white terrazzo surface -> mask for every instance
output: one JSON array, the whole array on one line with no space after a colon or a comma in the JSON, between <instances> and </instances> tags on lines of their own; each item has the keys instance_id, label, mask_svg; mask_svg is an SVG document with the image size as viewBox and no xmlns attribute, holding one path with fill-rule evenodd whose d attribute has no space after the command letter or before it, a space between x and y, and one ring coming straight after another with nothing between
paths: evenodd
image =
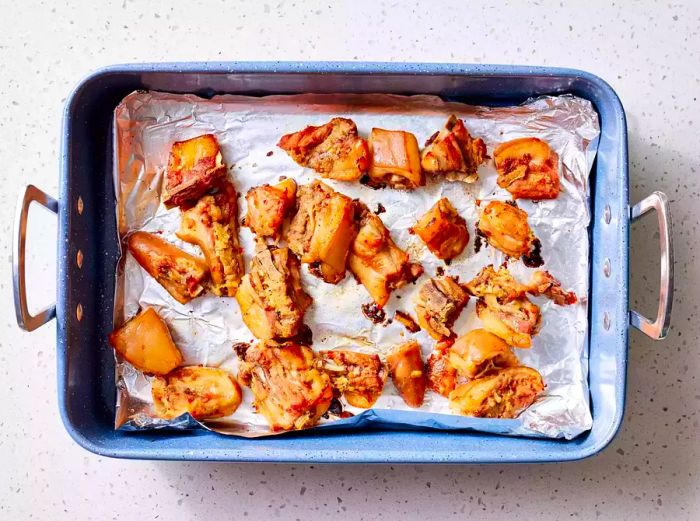
<instances>
[{"instance_id":1,"label":"white terrazzo surface","mask_svg":"<svg viewBox=\"0 0 700 521\"><path fill-rule=\"evenodd\" d=\"M481 2L391 2L354 0L350 2L182 2L176 8L163 1L62 3L0 0L0 284L0 384L3 409L0 418L0 519L282 519L404 519L651 519L700 519L700 450L698 430L700 351L696 341L700 328L695 320L700 267L695 258L700 231L698 127L700 123L700 2L577 2L497 2L497 8ZM655 189L666 191L672 202L675 225L676 287L673 327L667 340L656 344L635 331L630 336L628 403L623 429L610 447L598 457L574 464L538 466L291 466L119 461L93 456L71 442L56 411L55 332L53 325L27 335L15 326L10 282L11 226L17 193L29 181L56 195L61 106L73 85L90 70L112 63L169 60L361 60L505 63L577 67L600 75L616 88L628 112L632 201L636 201ZM633 227L631 299L649 313L653 312L658 276L656 224L652 218ZM38 306L51 300L55 290L54 219L35 217L30 234L30 288Z\"/></svg>"}]
</instances>

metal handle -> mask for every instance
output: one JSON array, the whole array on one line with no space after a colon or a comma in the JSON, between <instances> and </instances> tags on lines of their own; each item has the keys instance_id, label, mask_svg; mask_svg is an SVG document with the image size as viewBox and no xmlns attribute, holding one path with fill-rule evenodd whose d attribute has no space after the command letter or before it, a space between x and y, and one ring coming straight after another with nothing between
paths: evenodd
<instances>
[{"instance_id":1,"label":"metal handle","mask_svg":"<svg viewBox=\"0 0 700 521\"><path fill-rule=\"evenodd\" d=\"M665 338L669 330L672 307L674 276L674 263L672 239L672 224L668 199L664 193L655 191L631 208L630 215L631 222L635 221L650 211L655 210L657 214L660 240L660 284L658 310L656 318L653 322L634 310L630 310L630 323L651 338L657 340Z\"/></svg>"},{"instance_id":2,"label":"metal handle","mask_svg":"<svg viewBox=\"0 0 700 521\"><path fill-rule=\"evenodd\" d=\"M13 280L15 309L18 325L26 331L32 331L54 318L56 314L55 304L51 305L36 315L31 315L27 306L26 283L26 275L25 271L26 265L26 234L28 213L31 202L36 202L57 214L58 210L58 201L33 185L28 185L20 196L18 202L15 217L13 263Z\"/></svg>"}]
</instances>

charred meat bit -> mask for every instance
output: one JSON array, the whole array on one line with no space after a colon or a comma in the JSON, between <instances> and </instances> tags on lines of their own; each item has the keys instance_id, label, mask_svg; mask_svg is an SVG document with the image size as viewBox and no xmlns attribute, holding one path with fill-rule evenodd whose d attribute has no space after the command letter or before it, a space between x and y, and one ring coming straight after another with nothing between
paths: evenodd
<instances>
[{"instance_id":1,"label":"charred meat bit","mask_svg":"<svg viewBox=\"0 0 700 521\"><path fill-rule=\"evenodd\" d=\"M300 264L295 255L287 248L265 248L257 253L251 262L249 273L245 275L235 296L241 308L243 321L257 338L282 340L296 337L303 331L303 318L306 310L311 303L311 298L301 289Z\"/></svg>"},{"instance_id":2,"label":"charred meat bit","mask_svg":"<svg viewBox=\"0 0 700 521\"><path fill-rule=\"evenodd\" d=\"M188 302L204 292L204 284L209 280L209 272L204 260L189 254L181 250L157 236L146 232L139 231L130 235L127 241L129 251L139 264L176 300L183 304Z\"/></svg>"},{"instance_id":3,"label":"charred meat bit","mask_svg":"<svg viewBox=\"0 0 700 521\"><path fill-rule=\"evenodd\" d=\"M449 260L459 255L465 248L469 240L469 236L465 219L460 216L447 198L443 197L434 204L418 221L412 228L413 232L419 236L433 254L440 259Z\"/></svg>"},{"instance_id":4,"label":"charred meat bit","mask_svg":"<svg viewBox=\"0 0 700 521\"><path fill-rule=\"evenodd\" d=\"M206 134L184 141L176 142L172 144L166 175L166 183L163 200L166 207L170 208L184 205L195 201L221 180L225 178L227 173L217 139L213 134Z\"/></svg>"},{"instance_id":5,"label":"charred meat bit","mask_svg":"<svg viewBox=\"0 0 700 521\"><path fill-rule=\"evenodd\" d=\"M370 303L364 303L361 307L363 313L369 320L375 324L380 324L384 322L386 318L386 314L383 309L378 306L374 301Z\"/></svg>"},{"instance_id":6,"label":"charred meat bit","mask_svg":"<svg viewBox=\"0 0 700 521\"><path fill-rule=\"evenodd\" d=\"M310 184L299 186L297 193L297 210L288 229L287 236L289 246L300 258L303 263L318 263L317 272L325 282L336 284L345 277L346 267L350 246L357 233L357 224L354 218L355 210L353 201L348 197L335 191L321 181L315 181Z\"/></svg>"},{"instance_id":7,"label":"charred meat bit","mask_svg":"<svg viewBox=\"0 0 700 521\"><path fill-rule=\"evenodd\" d=\"M252 390L255 408L264 416L272 431L280 431L304 429L314 426L330 406L333 394L329 376L320 368L321 362L310 347L291 343L281 347L264 342L261 342L247 350L238 375L240 381Z\"/></svg>"},{"instance_id":8,"label":"charred meat bit","mask_svg":"<svg viewBox=\"0 0 700 521\"><path fill-rule=\"evenodd\" d=\"M416 315L420 326L432 337L438 340L452 336L452 327L469 300L469 293L461 286L456 278L447 276L428 279L420 286L415 302Z\"/></svg>"},{"instance_id":9,"label":"charred meat bit","mask_svg":"<svg viewBox=\"0 0 700 521\"><path fill-rule=\"evenodd\" d=\"M530 252L522 256L522 260L525 265L529 267L536 268L541 266L544 264L544 260L541 255L541 241L537 238L535 238L532 244L532 248Z\"/></svg>"},{"instance_id":10,"label":"charred meat bit","mask_svg":"<svg viewBox=\"0 0 700 521\"><path fill-rule=\"evenodd\" d=\"M411 190L425 184L425 177L421 168L418 144L414 135L408 132L373 128L370 135L369 144L372 160L368 173L370 184L376 187L387 187Z\"/></svg>"},{"instance_id":11,"label":"charred meat bit","mask_svg":"<svg viewBox=\"0 0 700 521\"><path fill-rule=\"evenodd\" d=\"M477 168L487 159L487 151L484 141L480 138L473 138L466 129L462 120L451 114L443 129L435 136L430 139L422 153L421 164L424 171L434 175L443 175L448 179L472 183L478 179Z\"/></svg>"},{"instance_id":12,"label":"charred meat bit","mask_svg":"<svg viewBox=\"0 0 700 521\"><path fill-rule=\"evenodd\" d=\"M560 181L558 171L558 156L547 143L537 138L522 138L500 144L494 151L494 160L498 174L497 184L509 191L515 199L522 198L537 200L553 199L558 196L560 189Z\"/></svg>"},{"instance_id":13,"label":"charred meat bit","mask_svg":"<svg viewBox=\"0 0 700 521\"><path fill-rule=\"evenodd\" d=\"M425 370L422 358L420 345L414 341L410 341L396 347L387 357L387 365L393 382L400 395L408 406L415 408L420 407L423 403L426 386L426 381Z\"/></svg>"},{"instance_id":14,"label":"charred meat bit","mask_svg":"<svg viewBox=\"0 0 700 521\"><path fill-rule=\"evenodd\" d=\"M391 238L389 233L380 218L374 215L364 204L357 202L357 210L359 225L359 230L351 246L348 258L348 268L353 274L365 287L377 305L382 309L386 303L392 291L416 280L423 272L422 266L411 263L408 254L399 248Z\"/></svg>"},{"instance_id":15,"label":"charred meat bit","mask_svg":"<svg viewBox=\"0 0 700 521\"><path fill-rule=\"evenodd\" d=\"M296 183L291 179L286 179L273 186L267 184L255 187L248 191L246 195L247 211L245 220L247 226L260 238L270 238L275 242L280 238L282 226L285 218L294 207L296 200Z\"/></svg>"},{"instance_id":16,"label":"charred meat bit","mask_svg":"<svg viewBox=\"0 0 700 521\"><path fill-rule=\"evenodd\" d=\"M320 126L308 126L301 131L285 135L279 140L278 146L286 151L298 165L312 168L324 177L342 181L355 181L359 179L369 166L370 158L367 142L359 137L355 123L351 119L341 118L333 118L330 122Z\"/></svg>"},{"instance_id":17,"label":"charred meat bit","mask_svg":"<svg viewBox=\"0 0 700 521\"><path fill-rule=\"evenodd\" d=\"M345 350L335 350L331 351L323 351L319 353L323 363L323 368L330 377L333 388L344 395L348 403L352 406L362 408L368 408L372 407L381 394L387 377L387 372L382 362L376 354L367 354Z\"/></svg>"},{"instance_id":18,"label":"charred meat bit","mask_svg":"<svg viewBox=\"0 0 700 521\"><path fill-rule=\"evenodd\" d=\"M234 296L244 272L244 263L238 235L237 200L236 190L228 180L224 180L215 187L216 191L200 198L194 206L182 212L181 225L176 235L183 241L198 245L204 253L210 272L213 292L220 296Z\"/></svg>"},{"instance_id":19,"label":"charred meat bit","mask_svg":"<svg viewBox=\"0 0 700 521\"><path fill-rule=\"evenodd\" d=\"M408 331L412 333L416 333L420 331L420 326L416 322L409 314L404 312L400 310L396 310L395 313L394 318L403 324Z\"/></svg>"},{"instance_id":20,"label":"charred meat bit","mask_svg":"<svg viewBox=\"0 0 700 521\"><path fill-rule=\"evenodd\" d=\"M477 379L458 386L449 395L450 406L453 411L468 416L494 418L515 418L525 409L531 405L544 390L544 383L541 375L536 370L522 366L502 369L493 375Z\"/></svg>"}]
</instances>

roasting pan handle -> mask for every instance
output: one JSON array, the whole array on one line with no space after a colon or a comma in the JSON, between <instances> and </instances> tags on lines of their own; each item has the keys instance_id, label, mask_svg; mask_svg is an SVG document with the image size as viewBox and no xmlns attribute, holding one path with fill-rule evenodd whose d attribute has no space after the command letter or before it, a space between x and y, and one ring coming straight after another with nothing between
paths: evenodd
<instances>
[{"instance_id":1,"label":"roasting pan handle","mask_svg":"<svg viewBox=\"0 0 700 521\"><path fill-rule=\"evenodd\" d=\"M15 217L13 261L13 280L15 309L18 325L26 331L32 331L54 318L56 314L55 304L51 305L36 315L31 315L27 305L26 282L26 232L29 207L32 202L36 202L42 205L54 213L58 214L58 201L33 185L28 185L20 196L18 202Z\"/></svg>"},{"instance_id":2,"label":"roasting pan handle","mask_svg":"<svg viewBox=\"0 0 700 521\"><path fill-rule=\"evenodd\" d=\"M674 281L674 262L672 238L672 225L669 202L667 197L663 192L655 191L632 207L630 211L630 219L632 223L653 209L657 212L660 241L660 285L658 309L656 318L653 322L634 310L630 310L630 323L651 338L656 340L665 338L669 328L672 308Z\"/></svg>"}]
</instances>

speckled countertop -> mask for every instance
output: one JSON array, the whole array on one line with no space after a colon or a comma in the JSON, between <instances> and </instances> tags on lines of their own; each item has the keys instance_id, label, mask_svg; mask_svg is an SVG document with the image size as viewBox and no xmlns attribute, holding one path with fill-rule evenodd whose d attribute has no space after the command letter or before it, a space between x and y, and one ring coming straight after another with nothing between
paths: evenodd
<instances>
[{"instance_id":1,"label":"speckled countertop","mask_svg":"<svg viewBox=\"0 0 700 521\"><path fill-rule=\"evenodd\" d=\"M0 383L3 411L0 420L0 519L263 519L341 519L415 519L614 519L700 519L700 446L697 435L700 400L697 302L700 266L695 259L700 233L698 128L700 124L700 3L587 1L564 9L565 2L498 2L499 8L480 2L388 2L355 0L348 2L259 1L247 4L182 2L176 9L167 2L123 2L103 6L98 3L11 2L1 8L0 22L0 252L0 303ZM595 458L573 464L538 466L291 466L119 461L93 456L71 442L57 413L55 371L55 330L51 325L29 335L16 328L11 301L10 238L16 195L30 181L56 195L61 106L74 83L94 68L120 62L169 60L362 60L506 63L578 67L602 76L617 90L628 112L632 201L660 188L671 198L675 229L676 291L672 330L667 340L656 343L633 331L630 337L628 400L623 429L609 448ZM634 305L652 315L658 281L658 236L653 218L636 224L632 232L631 294ZM50 301L55 288L54 221L36 212L30 231L30 290L37 306Z\"/></svg>"}]
</instances>

